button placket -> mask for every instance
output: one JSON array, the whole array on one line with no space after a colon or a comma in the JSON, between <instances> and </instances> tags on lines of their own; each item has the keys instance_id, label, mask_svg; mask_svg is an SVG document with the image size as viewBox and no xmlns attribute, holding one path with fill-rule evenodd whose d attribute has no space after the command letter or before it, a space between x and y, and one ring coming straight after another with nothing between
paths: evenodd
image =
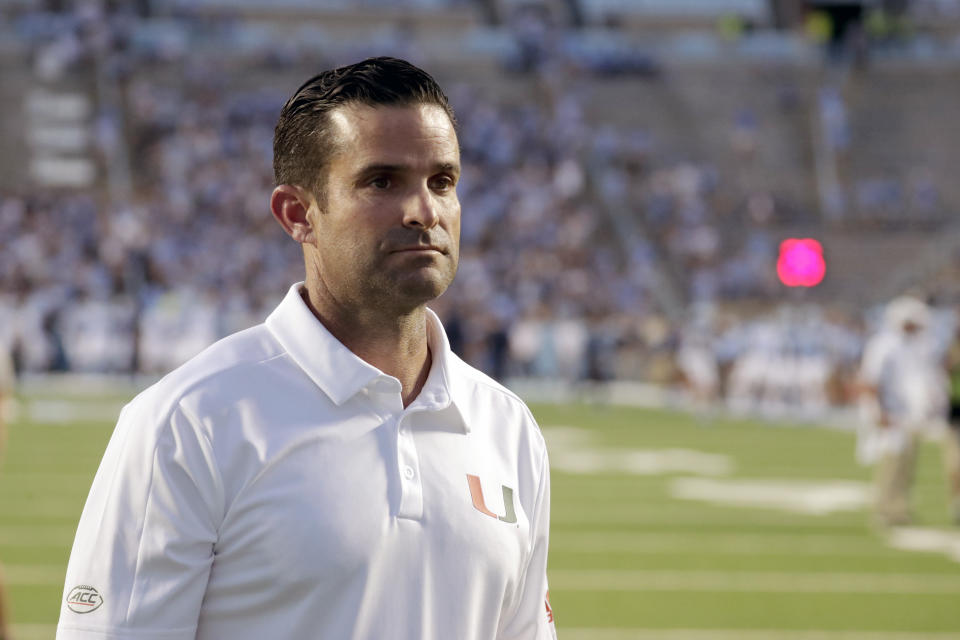
<instances>
[{"instance_id":1,"label":"button placket","mask_svg":"<svg viewBox=\"0 0 960 640\"><path fill-rule=\"evenodd\" d=\"M418 453L413 435L410 430L405 424L409 416L401 416L398 422L397 435L398 468L400 472L401 498L399 512L400 517L412 519L419 519L423 512L423 495Z\"/></svg>"}]
</instances>

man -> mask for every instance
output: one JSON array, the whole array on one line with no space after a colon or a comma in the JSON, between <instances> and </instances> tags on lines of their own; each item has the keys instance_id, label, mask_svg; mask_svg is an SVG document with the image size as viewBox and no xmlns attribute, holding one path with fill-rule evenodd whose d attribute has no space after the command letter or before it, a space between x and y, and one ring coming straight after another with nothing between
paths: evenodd
<instances>
[{"instance_id":1,"label":"man","mask_svg":"<svg viewBox=\"0 0 960 640\"><path fill-rule=\"evenodd\" d=\"M946 413L946 388L942 362L942 349L937 343L930 328L930 311L924 303L912 297L904 296L891 301L885 312L885 327L866 344L861 368L862 392L861 402L867 421L867 432L861 432L858 454L862 462L877 462L875 489L876 518L879 524L890 526L908 524L912 521L909 494L913 479L918 446L922 435L940 435Z\"/></svg>"},{"instance_id":2,"label":"man","mask_svg":"<svg viewBox=\"0 0 960 640\"><path fill-rule=\"evenodd\" d=\"M270 208L285 231L303 247L306 274L264 323L222 340L137 397L122 413L82 515L68 570L57 638L337 639L543 639L556 637L545 592L550 479L543 439L528 409L514 395L452 355L438 318L424 306L448 287L457 268L460 209L455 190L461 167L453 114L442 91L427 73L399 59L379 58L323 73L301 86L283 108L275 132L274 165L277 181Z\"/></svg>"}]
</instances>

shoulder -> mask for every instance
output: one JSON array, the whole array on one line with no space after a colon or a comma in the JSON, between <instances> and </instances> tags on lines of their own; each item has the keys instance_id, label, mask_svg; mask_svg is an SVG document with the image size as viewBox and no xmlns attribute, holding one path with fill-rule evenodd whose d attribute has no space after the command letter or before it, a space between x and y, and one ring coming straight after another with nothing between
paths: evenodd
<instances>
[{"instance_id":1,"label":"shoulder","mask_svg":"<svg viewBox=\"0 0 960 640\"><path fill-rule=\"evenodd\" d=\"M518 395L490 376L470 365L454 354L450 356L452 374L457 377L457 383L462 390L482 395L516 407L528 413L530 412L525 403Z\"/></svg>"},{"instance_id":2,"label":"shoulder","mask_svg":"<svg viewBox=\"0 0 960 640\"><path fill-rule=\"evenodd\" d=\"M894 363L902 342L897 334L887 331L882 331L871 338L864 347L861 365L861 374L870 379L878 379L889 366Z\"/></svg>"},{"instance_id":3,"label":"shoulder","mask_svg":"<svg viewBox=\"0 0 960 640\"><path fill-rule=\"evenodd\" d=\"M128 409L146 410L158 418L167 416L178 408L192 409L191 413L203 410L203 398L218 397L220 406L241 395L248 394L256 389L259 380L267 373L268 363L285 353L263 324L224 337L201 352L142 392L128 405Z\"/></svg>"},{"instance_id":4,"label":"shoulder","mask_svg":"<svg viewBox=\"0 0 960 640\"><path fill-rule=\"evenodd\" d=\"M887 331L882 331L869 338L864 347L864 352L865 356L874 358L884 356L894 350L897 346L899 342L897 334Z\"/></svg>"},{"instance_id":5,"label":"shoulder","mask_svg":"<svg viewBox=\"0 0 960 640\"><path fill-rule=\"evenodd\" d=\"M545 450L544 440L536 420L526 403L514 392L481 371L471 366L455 355L451 354L451 374L455 376L458 395L468 414L463 417L468 421L481 415L485 417L484 424L495 424L500 429L517 429L518 433L511 434L507 437L518 437L528 439L535 448Z\"/></svg>"}]
</instances>

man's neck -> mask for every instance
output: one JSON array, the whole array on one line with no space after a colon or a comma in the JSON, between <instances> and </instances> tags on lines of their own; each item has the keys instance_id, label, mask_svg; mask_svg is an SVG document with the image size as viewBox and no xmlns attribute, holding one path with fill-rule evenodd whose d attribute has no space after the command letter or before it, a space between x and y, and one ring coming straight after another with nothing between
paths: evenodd
<instances>
[{"instance_id":1,"label":"man's neck","mask_svg":"<svg viewBox=\"0 0 960 640\"><path fill-rule=\"evenodd\" d=\"M347 309L323 300L323 297L305 290L300 293L312 312L331 334L357 356L386 374L397 378L402 386L401 394L404 407L408 406L419 394L428 376L433 361L428 344L425 306L419 306L407 314L391 314L382 309Z\"/></svg>"}]
</instances>

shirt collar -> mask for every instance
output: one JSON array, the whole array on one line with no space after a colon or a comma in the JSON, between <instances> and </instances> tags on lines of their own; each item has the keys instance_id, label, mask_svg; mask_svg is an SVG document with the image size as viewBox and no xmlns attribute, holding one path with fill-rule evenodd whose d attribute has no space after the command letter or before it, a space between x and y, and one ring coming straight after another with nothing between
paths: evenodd
<instances>
[{"instance_id":1,"label":"shirt collar","mask_svg":"<svg viewBox=\"0 0 960 640\"><path fill-rule=\"evenodd\" d=\"M467 410L468 394L464 384L463 372L458 374L457 369L460 364L459 358L452 352L446 333L438 316L428 307L426 313L428 340L432 358L431 370L418 398L411 405L423 402L432 408L438 410L451 408L451 414L456 416L457 421L464 433L469 433L471 429L466 417Z\"/></svg>"},{"instance_id":2,"label":"shirt collar","mask_svg":"<svg viewBox=\"0 0 960 640\"><path fill-rule=\"evenodd\" d=\"M303 282L292 286L276 309L266 318L265 325L293 360L336 405L341 405L379 378L391 378L383 372L361 359L335 338L313 314L301 296ZM420 394L410 406L433 410L452 409L451 414L466 434L471 430L464 417L465 396L460 376L454 375L457 359L450 349L449 342L440 320L432 310L427 309L427 330L432 359L431 370Z\"/></svg>"},{"instance_id":3,"label":"shirt collar","mask_svg":"<svg viewBox=\"0 0 960 640\"><path fill-rule=\"evenodd\" d=\"M268 317L265 322L266 326L293 360L336 405L341 405L375 379L384 375L379 370L358 357L333 336L313 314L301 296L302 282L293 285L279 305Z\"/></svg>"}]
</instances>

